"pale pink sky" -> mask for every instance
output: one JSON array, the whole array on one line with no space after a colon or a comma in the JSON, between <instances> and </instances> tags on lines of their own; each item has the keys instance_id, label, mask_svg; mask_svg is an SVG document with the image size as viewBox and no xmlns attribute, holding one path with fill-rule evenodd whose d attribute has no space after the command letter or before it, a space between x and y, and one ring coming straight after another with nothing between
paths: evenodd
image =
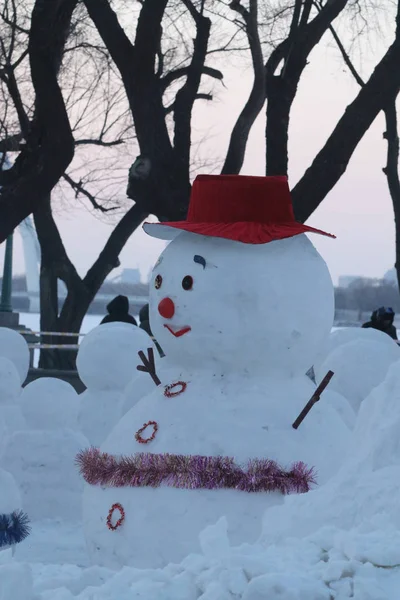
<instances>
[{"instance_id":1,"label":"pale pink sky","mask_svg":"<svg viewBox=\"0 0 400 600\"><path fill-rule=\"evenodd\" d=\"M327 262L334 281L343 273L379 277L394 264L394 226L391 202L382 168L385 163L386 145L382 137L384 126L383 118L379 117L365 137L355 153L347 171L338 184L308 222L337 235L337 241L314 236L312 240ZM332 50L325 47L315 53L302 81L292 112L290 135L290 184L294 185L323 144L338 118L357 92L357 88ZM221 87L214 102L199 102L195 114L195 136L199 139L209 133L200 155L224 156L231 129L251 85L251 71L231 67L225 70L225 89ZM75 263L80 273L84 273L97 256L112 227L101 222L82 209L78 209L72 214L60 213L57 218L61 233L70 256ZM164 244L150 238L139 229L130 239L120 257L123 268L139 267L145 279ZM251 134L242 174L264 175L264 115L261 115ZM16 235L14 271L19 273L24 271L21 243ZM2 264L3 245L1 249L0 259Z\"/></svg>"}]
</instances>

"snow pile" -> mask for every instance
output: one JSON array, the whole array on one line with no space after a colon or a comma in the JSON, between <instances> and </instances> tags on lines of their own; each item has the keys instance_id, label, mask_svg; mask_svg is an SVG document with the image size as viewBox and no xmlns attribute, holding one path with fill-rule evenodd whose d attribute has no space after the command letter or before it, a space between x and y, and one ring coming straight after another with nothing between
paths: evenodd
<instances>
[{"instance_id":1,"label":"snow pile","mask_svg":"<svg viewBox=\"0 0 400 600\"><path fill-rule=\"evenodd\" d=\"M398 509L400 502L400 487L398 483L400 476L400 388L400 361L391 366L385 381L378 387L374 389L361 406L357 419L352 445L349 451L349 459L337 475L325 485L305 495L287 497L282 507L275 507L266 512L264 519L264 537L267 544L292 535L300 537L308 535L327 525L331 525L347 530L360 526L365 522L375 523L376 527L389 525L396 530L400 529L400 515Z\"/></svg>"},{"instance_id":2,"label":"snow pile","mask_svg":"<svg viewBox=\"0 0 400 600\"><path fill-rule=\"evenodd\" d=\"M349 327L347 328L343 328L332 331L323 344L318 357L314 364L314 371L320 370L322 364L329 355L338 348L348 343L356 341L369 341L374 343L392 347L397 343L386 334L372 328L365 329L360 327Z\"/></svg>"},{"instance_id":3,"label":"snow pile","mask_svg":"<svg viewBox=\"0 0 400 600\"><path fill-rule=\"evenodd\" d=\"M330 384L330 390L335 391L345 397L351 404L354 410L357 412L362 402L374 388L383 381L391 364L400 359L400 348L389 336L376 332L388 339L390 343L377 343L371 339L357 339L339 346L328 355L315 373L317 384L323 379L328 370L332 370L334 374Z\"/></svg>"},{"instance_id":4,"label":"snow pile","mask_svg":"<svg viewBox=\"0 0 400 600\"><path fill-rule=\"evenodd\" d=\"M64 381L51 377L38 379L28 384L23 390L19 402L28 425L31 430L52 430L60 428L64 428L77 429L77 423L80 404L79 396L71 385Z\"/></svg>"},{"instance_id":5,"label":"snow pile","mask_svg":"<svg viewBox=\"0 0 400 600\"><path fill-rule=\"evenodd\" d=\"M7 438L0 462L0 466L10 471L16 479L22 493L23 507L32 519L51 518L61 517L70 520L79 520L81 513L81 499L83 487L83 483L76 468L74 460L76 455L88 442L82 434L66 429L59 429L52 431L19 431Z\"/></svg>"},{"instance_id":6,"label":"snow pile","mask_svg":"<svg viewBox=\"0 0 400 600\"><path fill-rule=\"evenodd\" d=\"M21 393L21 384L20 377L14 363L7 358L0 356L0 418L5 429L4 435L13 433L13 432L26 429L27 424L20 408L17 403ZM5 440L0 440L0 452Z\"/></svg>"},{"instance_id":7,"label":"snow pile","mask_svg":"<svg viewBox=\"0 0 400 600\"><path fill-rule=\"evenodd\" d=\"M29 370L30 358L29 348L24 338L18 333L11 329L0 327L0 357L4 357L10 360L15 366L20 379L20 385L22 385L26 379Z\"/></svg>"},{"instance_id":8,"label":"snow pile","mask_svg":"<svg viewBox=\"0 0 400 600\"><path fill-rule=\"evenodd\" d=\"M29 368L30 357L28 345L23 337L18 333L10 329L0 327L0 419L5 427L5 432L7 435L26 428L27 424L23 415L21 409L18 405L18 400L21 393L21 387L27 376ZM0 453L5 441L4 437L0 441Z\"/></svg>"},{"instance_id":9,"label":"snow pile","mask_svg":"<svg viewBox=\"0 0 400 600\"><path fill-rule=\"evenodd\" d=\"M153 347L155 355L158 354L148 334L138 327L123 323L110 323L100 325L89 333L83 340L80 346L77 359L77 366L80 378L88 389L80 395L81 407L79 418L79 427L91 444L97 446L101 444L121 417L123 405L125 401L122 393L130 382L138 376L137 366L141 364L138 355L139 350L145 351L149 347ZM146 382L149 377L145 375Z\"/></svg>"},{"instance_id":10,"label":"snow pile","mask_svg":"<svg viewBox=\"0 0 400 600\"><path fill-rule=\"evenodd\" d=\"M324 404L326 403L333 407L337 413L341 418L348 428L351 430L354 428L356 420L356 413L349 402L345 397L338 393L334 391L328 387L323 393L322 400Z\"/></svg>"},{"instance_id":11,"label":"snow pile","mask_svg":"<svg viewBox=\"0 0 400 600\"><path fill-rule=\"evenodd\" d=\"M97 567L83 569L70 565L32 565L10 564L0 567L0 598L24 600L121 600L252 600L360 600L397 600L400 581L400 533L389 528L378 530L367 524L355 530L347 531L332 527L326 527L302 540L288 538L276 544L231 547L226 534L227 525L224 518L200 535L201 553L188 556L179 564L172 564L162 569L149 569L142 571L129 567L116 572ZM12 596L2 596L2 585L4 590L13 591Z\"/></svg>"}]
</instances>

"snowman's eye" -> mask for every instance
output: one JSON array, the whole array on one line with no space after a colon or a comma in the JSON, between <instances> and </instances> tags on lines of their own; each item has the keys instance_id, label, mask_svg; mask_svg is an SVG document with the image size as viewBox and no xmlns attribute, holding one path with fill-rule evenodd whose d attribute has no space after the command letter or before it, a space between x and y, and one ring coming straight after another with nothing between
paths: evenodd
<instances>
[{"instance_id":1,"label":"snowman's eye","mask_svg":"<svg viewBox=\"0 0 400 600\"><path fill-rule=\"evenodd\" d=\"M193 278L190 276L185 276L182 281L182 288L187 291L191 290L193 287Z\"/></svg>"},{"instance_id":2,"label":"snowman's eye","mask_svg":"<svg viewBox=\"0 0 400 600\"><path fill-rule=\"evenodd\" d=\"M161 288L162 284L162 277L159 273L155 278L154 285L157 290Z\"/></svg>"}]
</instances>

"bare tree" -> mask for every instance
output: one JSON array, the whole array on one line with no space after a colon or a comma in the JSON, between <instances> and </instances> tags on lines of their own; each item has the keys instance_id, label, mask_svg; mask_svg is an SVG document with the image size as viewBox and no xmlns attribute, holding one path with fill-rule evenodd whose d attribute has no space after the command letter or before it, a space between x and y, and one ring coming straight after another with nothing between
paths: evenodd
<instances>
[{"instance_id":1,"label":"bare tree","mask_svg":"<svg viewBox=\"0 0 400 600\"><path fill-rule=\"evenodd\" d=\"M395 265L399 291L400 289L400 193L399 160L400 149L399 142L397 111L396 104L399 88L396 84L390 93L386 93L385 97L380 96L382 90L378 89L378 98L381 102L381 108L385 117L386 129L383 136L387 142L386 165L382 169L386 177L389 191L392 201L395 226ZM331 24L329 30L346 66L356 82L363 91L368 84L361 75L335 28ZM396 35L395 40L384 57L385 63L385 69L392 69L393 62L400 51L399 31L400 21L400 4L398 4L395 17L396 21ZM331 137L336 135L340 139L341 130L337 133L337 127ZM371 97L369 103L376 99ZM387 77L392 77L387 71ZM317 8L321 10L319 3ZM370 94L372 94L370 84Z\"/></svg>"},{"instance_id":2,"label":"bare tree","mask_svg":"<svg viewBox=\"0 0 400 600\"><path fill-rule=\"evenodd\" d=\"M0 243L4 240L24 218L33 212L44 196L52 190L71 161L74 153L74 141L63 97L57 79L64 48L69 33L72 14L77 4L77 0L37 0L33 7L30 20L29 41L17 58L13 58L18 35L26 35L27 31L20 31L14 24L17 12L16 0L7 0L2 6L2 21L11 23L9 48L1 46L1 79L9 94L15 108L24 145L11 169L2 172L0 178L0 205L1 209L0 230ZM29 57L31 80L34 93L34 102L31 119L27 117L23 99L16 88L16 72L25 56Z\"/></svg>"},{"instance_id":3,"label":"bare tree","mask_svg":"<svg viewBox=\"0 0 400 600\"><path fill-rule=\"evenodd\" d=\"M52 176L29 203L18 215L33 209L42 249L42 301L52 308L43 315L42 328L64 331L78 331L86 311L105 278L119 263L119 254L132 233L150 213L162 221L185 218L191 185L193 111L196 101L213 99L212 83L222 81L223 76L215 57L220 53L246 48L251 58L254 80L249 95L232 131L222 169L223 173L239 173L243 164L248 136L255 120L267 102L266 152L266 174L286 174L288 166L288 130L291 107L311 53L338 17L350 18L351 10L362 11L361 0L304 0L284 1L261 7L256 0L234 0L228 5L222 0L144 0L137 4L105 0L85 0L77 7L69 0L35 2L28 48L31 63L39 40L31 38L37 12L46 9L47 24L56 16L58 29L61 15L68 14L69 31L62 29L62 46L58 42L56 68L47 70L47 79L36 79L32 71L32 84L35 93L29 131L37 118L37 102L45 92L37 89L40 83L47 86L47 96L58 98L57 110L63 124L61 131L70 154L63 152L63 161L51 166ZM106 57L107 64L121 80L139 154L129 170L127 195L134 203L125 213L112 232L98 258L84 277L80 277L69 259L53 218L49 193L61 177L100 212L112 207L90 190L89 182L79 174L81 165L67 169L80 142L92 141L92 147L105 147L114 140L103 135L80 135L87 125L84 121L94 102L88 87L76 113L68 105L63 68L66 63L62 58L66 51L75 52L75 42L68 46L75 28L80 31L79 46L88 50L96 66ZM349 105L322 149L292 192L297 216L305 221L343 174L354 150L376 116L396 98L400 85L400 72L395 68L400 56L400 35L396 28L395 39L353 102ZM22 148L15 164L11 181L4 182L4 190L18 202L18 173L23 174L28 149ZM65 282L69 294L59 314L56 296L58 278ZM53 125L54 115L41 114L41 122L46 129ZM4 226L3 234L10 232L20 217ZM44 152L39 137L35 159ZM53 34L42 29L42 34L54 43ZM49 62L44 40L39 48ZM0 197L0 215L4 205Z\"/></svg>"}]
</instances>

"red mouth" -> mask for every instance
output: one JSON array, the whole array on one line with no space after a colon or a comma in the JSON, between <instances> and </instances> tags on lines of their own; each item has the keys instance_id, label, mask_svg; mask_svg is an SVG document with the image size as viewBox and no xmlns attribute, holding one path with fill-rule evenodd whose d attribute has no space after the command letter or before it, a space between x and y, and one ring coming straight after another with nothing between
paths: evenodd
<instances>
[{"instance_id":1,"label":"red mouth","mask_svg":"<svg viewBox=\"0 0 400 600\"><path fill-rule=\"evenodd\" d=\"M177 338L181 337L190 331L191 331L191 327L187 326L184 327L180 329L173 329L171 325L164 324L164 326L171 334Z\"/></svg>"}]
</instances>

